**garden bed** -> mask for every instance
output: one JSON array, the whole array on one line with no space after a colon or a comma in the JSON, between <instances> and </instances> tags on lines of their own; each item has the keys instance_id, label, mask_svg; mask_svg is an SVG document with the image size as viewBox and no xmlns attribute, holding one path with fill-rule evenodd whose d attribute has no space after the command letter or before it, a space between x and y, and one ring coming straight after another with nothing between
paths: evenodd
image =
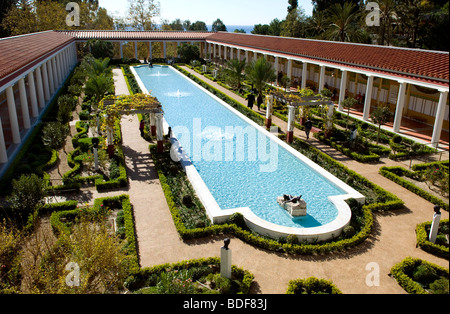
<instances>
[{"instance_id":1,"label":"garden bed","mask_svg":"<svg viewBox=\"0 0 450 314\"><path fill-rule=\"evenodd\" d=\"M447 211L449 210L448 191L448 180L449 176L448 167L449 161L445 161L441 162L436 162L414 165L410 171L402 167L382 167L379 171L381 175L408 189L412 192L433 203L440 206Z\"/></svg>"},{"instance_id":2,"label":"garden bed","mask_svg":"<svg viewBox=\"0 0 450 314\"><path fill-rule=\"evenodd\" d=\"M143 269L133 274L127 281L125 285L127 289L137 294L249 294L254 277L250 272L232 265L232 279L223 278L220 274L220 258L212 258L200 259L184 261L173 264L165 264Z\"/></svg>"},{"instance_id":3,"label":"garden bed","mask_svg":"<svg viewBox=\"0 0 450 314\"><path fill-rule=\"evenodd\" d=\"M402 288L407 292L411 294L449 294L449 270L439 266L417 258L408 257L408 258L391 268L391 274Z\"/></svg>"}]
</instances>

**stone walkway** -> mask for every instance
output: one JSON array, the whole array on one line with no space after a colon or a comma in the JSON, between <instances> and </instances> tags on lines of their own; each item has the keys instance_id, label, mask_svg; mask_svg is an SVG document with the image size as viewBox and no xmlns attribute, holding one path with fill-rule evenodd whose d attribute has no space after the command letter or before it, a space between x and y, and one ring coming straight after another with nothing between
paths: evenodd
<instances>
[{"instance_id":1,"label":"stone walkway","mask_svg":"<svg viewBox=\"0 0 450 314\"><path fill-rule=\"evenodd\" d=\"M415 226L419 223L432 219L432 204L379 175L378 170L380 166L397 164L389 160L384 160L379 164L373 165L361 164L352 160L312 138L311 143L350 168L365 176L370 180L397 195L405 202L405 209L384 213L375 213L374 218L374 230L369 239L357 247L346 252L315 256L292 256L270 252L249 245L231 235L232 263L246 269L255 275L254 293L277 294L285 293L289 280L313 276L333 281L336 286L344 293L367 294L406 293L388 274L391 267L408 256L421 258L445 267L449 265L447 260L436 257L416 248ZM159 264L203 257L220 256L220 250L225 236L210 237L191 241L182 241L178 236L149 152L148 143L140 137L138 127L139 122L136 116L122 117L123 144L130 184L128 189L109 193L93 193L92 198L124 193L129 194L134 210L140 263L143 268ZM380 285L372 287L366 284L366 278L373 269L365 269L369 263L378 263L380 270ZM116 85L116 93L129 93L121 72L114 70L114 77ZM285 129L286 122L275 118L274 123ZM304 139L303 132L296 130L296 136ZM219 89L224 90L212 81L207 82ZM229 93L232 97L243 103L235 94ZM448 217L448 213L443 211L443 219Z\"/></svg>"}]
</instances>

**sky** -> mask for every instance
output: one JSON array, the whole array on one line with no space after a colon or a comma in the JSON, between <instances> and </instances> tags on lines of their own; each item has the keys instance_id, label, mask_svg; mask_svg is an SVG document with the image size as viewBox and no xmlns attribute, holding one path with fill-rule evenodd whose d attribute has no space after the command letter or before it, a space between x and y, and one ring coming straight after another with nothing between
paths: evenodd
<instances>
[{"instance_id":1,"label":"sky","mask_svg":"<svg viewBox=\"0 0 450 314\"><path fill-rule=\"evenodd\" d=\"M202 21L210 26L218 17L227 25L245 25L268 24L275 18L282 20L287 16L288 0L159 0L161 8L160 18L168 20L170 22L178 18L182 20L190 20L191 22ZM109 13L117 17L126 15L128 4L128 0L99 0L100 6L106 8ZM312 15L312 5L310 0L299 0L299 6L302 7L307 15Z\"/></svg>"}]
</instances>

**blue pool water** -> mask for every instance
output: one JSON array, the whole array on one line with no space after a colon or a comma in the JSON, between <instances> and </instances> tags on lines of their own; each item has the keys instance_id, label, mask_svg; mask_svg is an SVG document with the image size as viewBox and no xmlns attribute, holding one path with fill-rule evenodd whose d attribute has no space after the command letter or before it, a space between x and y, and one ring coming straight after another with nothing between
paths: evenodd
<instances>
[{"instance_id":1,"label":"blue pool water","mask_svg":"<svg viewBox=\"0 0 450 314\"><path fill-rule=\"evenodd\" d=\"M328 200L329 196L346 194L344 191L318 173L271 139L266 136L266 132L261 131L249 124L172 68L155 66L153 69L143 66L135 69L143 83L151 94L159 99L162 104L166 121L175 130L181 132L174 132L221 209L248 207L259 217L267 221L283 226L298 228L317 227L333 221L337 216L338 212L335 206ZM284 194L301 195L307 203L307 216L294 218L277 204L276 197ZM240 129L247 132L242 137L231 131Z\"/></svg>"}]
</instances>

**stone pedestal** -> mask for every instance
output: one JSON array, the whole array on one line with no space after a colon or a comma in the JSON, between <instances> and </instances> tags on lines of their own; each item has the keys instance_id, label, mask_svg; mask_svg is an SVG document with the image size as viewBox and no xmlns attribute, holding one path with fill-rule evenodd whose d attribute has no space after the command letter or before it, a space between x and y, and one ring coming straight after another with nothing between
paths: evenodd
<instances>
[{"instance_id":1,"label":"stone pedestal","mask_svg":"<svg viewBox=\"0 0 450 314\"><path fill-rule=\"evenodd\" d=\"M291 144L293 141L294 137L293 135L294 131L295 113L295 107L293 106L288 106L288 118L287 133L287 137L286 139L287 143Z\"/></svg>"},{"instance_id":2,"label":"stone pedestal","mask_svg":"<svg viewBox=\"0 0 450 314\"><path fill-rule=\"evenodd\" d=\"M160 153L164 152L164 141L163 120L163 114L161 113L157 113L156 116L156 127L157 145L157 149L158 153Z\"/></svg>"},{"instance_id":3,"label":"stone pedestal","mask_svg":"<svg viewBox=\"0 0 450 314\"><path fill-rule=\"evenodd\" d=\"M221 276L226 278L231 279L231 264L232 266L231 260L232 256L231 249L228 248L230 241L229 239L225 239L224 244L225 242L224 247L221 247L221 255L220 268L220 272Z\"/></svg>"},{"instance_id":4,"label":"stone pedestal","mask_svg":"<svg viewBox=\"0 0 450 314\"><path fill-rule=\"evenodd\" d=\"M266 98L266 128L269 130L272 124L273 102L273 95L267 95Z\"/></svg>"},{"instance_id":5,"label":"stone pedestal","mask_svg":"<svg viewBox=\"0 0 450 314\"><path fill-rule=\"evenodd\" d=\"M429 236L429 241L433 243L435 243L438 232L439 226L440 224L441 214L440 212L434 214L432 223Z\"/></svg>"}]
</instances>

